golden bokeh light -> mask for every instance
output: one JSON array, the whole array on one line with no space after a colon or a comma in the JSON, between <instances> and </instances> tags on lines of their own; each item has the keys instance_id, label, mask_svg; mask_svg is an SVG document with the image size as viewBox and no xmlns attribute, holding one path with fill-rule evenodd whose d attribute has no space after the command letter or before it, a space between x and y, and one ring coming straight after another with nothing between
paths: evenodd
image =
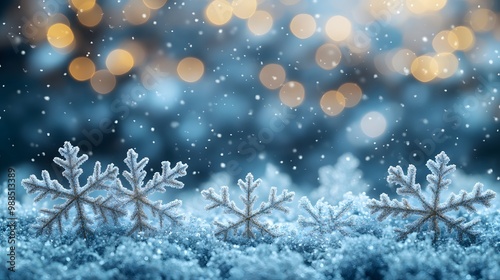
<instances>
[{"instance_id":1,"label":"golden bokeh light","mask_svg":"<svg viewBox=\"0 0 500 280\"><path fill-rule=\"evenodd\" d=\"M237 17L243 19L247 19L249 18L256 12L257 8L257 1L255 0L233 0L232 3L233 10L233 14Z\"/></svg>"},{"instance_id":2,"label":"golden bokeh light","mask_svg":"<svg viewBox=\"0 0 500 280\"><path fill-rule=\"evenodd\" d=\"M341 113L344 109L346 105L346 100L342 93L339 92L334 90L332 90L325 93L324 93L320 100L320 106L324 113L330 116L335 116Z\"/></svg>"},{"instance_id":3,"label":"golden bokeh light","mask_svg":"<svg viewBox=\"0 0 500 280\"><path fill-rule=\"evenodd\" d=\"M475 42L475 38L474 34L470 28L463 26L458 26L451 30L451 34L452 32L455 36L454 37L450 34L449 33L448 40L450 45L457 50L465 51L469 50L474 46Z\"/></svg>"},{"instance_id":4,"label":"golden bokeh light","mask_svg":"<svg viewBox=\"0 0 500 280\"><path fill-rule=\"evenodd\" d=\"M434 58L438 65L438 71L437 76L442 79L445 79L450 77L454 75L456 72L458 68L459 64L459 62L457 58L454 54L450 53L440 53L433 57Z\"/></svg>"},{"instance_id":5,"label":"golden bokeh light","mask_svg":"<svg viewBox=\"0 0 500 280\"><path fill-rule=\"evenodd\" d=\"M342 94L345 100L344 105L345 107L350 108L356 106L360 101L362 97L362 91L360 87L357 84L353 83L345 83L339 87L338 92Z\"/></svg>"},{"instance_id":6,"label":"golden bokeh light","mask_svg":"<svg viewBox=\"0 0 500 280\"><path fill-rule=\"evenodd\" d=\"M232 17L233 13L233 7L228 1L224 0L213 0L207 7L205 11L205 16L209 22L215 25L223 25L230 21Z\"/></svg>"},{"instance_id":7,"label":"golden bokeh light","mask_svg":"<svg viewBox=\"0 0 500 280\"><path fill-rule=\"evenodd\" d=\"M335 41L340 42L346 40L351 35L352 31L352 25L350 21L346 17L340 16L332 16L327 22L325 28L326 33L329 38Z\"/></svg>"},{"instance_id":8,"label":"golden bokeh light","mask_svg":"<svg viewBox=\"0 0 500 280\"><path fill-rule=\"evenodd\" d=\"M430 56L425 55L416 58L411 65L411 72L416 79L422 82L429 82L436 78L439 72L439 67L437 62L434 58Z\"/></svg>"},{"instance_id":9,"label":"golden bokeh light","mask_svg":"<svg viewBox=\"0 0 500 280\"><path fill-rule=\"evenodd\" d=\"M64 48L69 46L73 43L75 38L73 33L71 29L68 25L61 23L57 23L50 26L47 32L47 39L49 43L53 46L57 48Z\"/></svg>"},{"instance_id":10,"label":"golden bokeh light","mask_svg":"<svg viewBox=\"0 0 500 280\"><path fill-rule=\"evenodd\" d=\"M448 52L452 52L456 50L456 46L458 43L458 38L455 33L448 30L444 30L436 34L432 42L433 49L437 52L440 53Z\"/></svg>"},{"instance_id":11,"label":"golden bokeh light","mask_svg":"<svg viewBox=\"0 0 500 280\"><path fill-rule=\"evenodd\" d=\"M342 55L340 50L335 44L327 43L328 44L324 44L317 49L315 56L315 60L318 65L322 68L326 70L330 70L336 67L337 67L341 60Z\"/></svg>"},{"instance_id":12,"label":"golden bokeh light","mask_svg":"<svg viewBox=\"0 0 500 280\"><path fill-rule=\"evenodd\" d=\"M403 75L409 75L411 72L411 67L412 63L416 58L416 56L414 52L408 49L401 49L396 52L392 58L391 63L392 69L397 72Z\"/></svg>"},{"instance_id":13,"label":"golden bokeh light","mask_svg":"<svg viewBox=\"0 0 500 280\"><path fill-rule=\"evenodd\" d=\"M290 29L293 34L297 37L301 39L305 39L311 37L314 33L316 30L316 22L313 16L312 16L308 14L300 14L295 16L292 20L290 24Z\"/></svg>"},{"instance_id":14,"label":"golden bokeh light","mask_svg":"<svg viewBox=\"0 0 500 280\"><path fill-rule=\"evenodd\" d=\"M96 5L96 0L70 0L72 7L74 7L77 11L82 12L90 10Z\"/></svg>"},{"instance_id":15,"label":"golden bokeh light","mask_svg":"<svg viewBox=\"0 0 500 280\"><path fill-rule=\"evenodd\" d=\"M77 17L80 23L85 26L88 27L94 27L98 25L101 21L103 17L103 11L101 7L100 7L97 3L93 8L85 11L79 12L77 13Z\"/></svg>"},{"instance_id":16,"label":"golden bokeh light","mask_svg":"<svg viewBox=\"0 0 500 280\"><path fill-rule=\"evenodd\" d=\"M268 11L258 10L260 11L257 11L248 19L247 24L248 27L251 32L256 35L263 35L270 31L273 25L273 19L270 13L266 12Z\"/></svg>"},{"instance_id":17,"label":"golden bokeh light","mask_svg":"<svg viewBox=\"0 0 500 280\"><path fill-rule=\"evenodd\" d=\"M143 3L149 8L155 10L162 8L167 2L169 0L143 0Z\"/></svg>"},{"instance_id":18,"label":"golden bokeh light","mask_svg":"<svg viewBox=\"0 0 500 280\"><path fill-rule=\"evenodd\" d=\"M100 70L96 72L95 72L90 81L91 81L91 85L93 89L97 92L101 94L106 94L110 92L115 88L116 84L116 79L114 75L112 74L107 70Z\"/></svg>"},{"instance_id":19,"label":"golden bokeh light","mask_svg":"<svg viewBox=\"0 0 500 280\"><path fill-rule=\"evenodd\" d=\"M131 0L125 7L123 10L123 14L126 21L133 25L140 25L146 23L149 19L151 15L151 10L145 5L143 1L137 0Z\"/></svg>"},{"instance_id":20,"label":"golden bokeh light","mask_svg":"<svg viewBox=\"0 0 500 280\"><path fill-rule=\"evenodd\" d=\"M198 81L203 76L204 72L204 65L202 61L196 58L192 57L186 57L179 62L177 66L177 73L182 80L192 83Z\"/></svg>"},{"instance_id":21,"label":"golden bokeh light","mask_svg":"<svg viewBox=\"0 0 500 280\"><path fill-rule=\"evenodd\" d=\"M280 90L279 95L281 102L286 105L293 108L299 106L304 101L305 93L305 89L302 84L296 81L289 81L282 86Z\"/></svg>"},{"instance_id":22,"label":"golden bokeh light","mask_svg":"<svg viewBox=\"0 0 500 280\"><path fill-rule=\"evenodd\" d=\"M80 81L85 81L91 79L95 72L95 66L93 62L93 61L86 57L80 57L73 59L69 66L69 72L70 74L75 80Z\"/></svg>"},{"instance_id":23,"label":"golden bokeh light","mask_svg":"<svg viewBox=\"0 0 500 280\"><path fill-rule=\"evenodd\" d=\"M277 64L268 64L262 68L259 74L259 77L260 81L266 88L271 89L276 89L283 85L285 81L286 77L286 73L284 69L281 65Z\"/></svg>"},{"instance_id":24,"label":"golden bokeh light","mask_svg":"<svg viewBox=\"0 0 500 280\"><path fill-rule=\"evenodd\" d=\"M406 6L410 12L414 13L415 14L421 14L438 11L442 9L446 6L447 2L447 0L406 0Z\"/></svg>"},{"instance_id":25,"label":"golden bokeh light","mask_svg":"<svg viewBox=\"0 0 500 280\"><path fill-rule=\"evenodd\" d=\"M128 51L121 49L116 49L109 53L106 59L106 66L110 72L114 75L122 75L130 71L134 66L134 59L132 55Z\"/></svg>"},{"instance_id":26,"label":"golden bokeh light","mask_svg":"<svg viewBox=\"0 0 500 280\"><path fill-rule=\"evenodd\" d=\"M479 32L486 32L490 31L494 28L495 28L497 18L496 14L492 11L488 9L478 9L471 12L470 11L469 17L469 21L470 25L474 31Z\"/></svg>"}]
</instances>

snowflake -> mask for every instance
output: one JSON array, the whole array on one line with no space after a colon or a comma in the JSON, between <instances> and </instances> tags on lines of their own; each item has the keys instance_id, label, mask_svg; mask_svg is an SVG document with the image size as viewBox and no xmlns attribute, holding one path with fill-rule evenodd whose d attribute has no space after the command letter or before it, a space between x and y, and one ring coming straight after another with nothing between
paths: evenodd
<instances>
[{"instance_id":1,"label":"snowflake","mask_svg":"<svg viewBox=\"0 0 500 280\"><path fill-rule=\"evenodd\" d=\"M130 149L127 153L127 157L124 161L128 167L130 171L124 171L123 175L133 189L131 191L120 184L119 187L118 195L122 208L132 204L134 208L131 219L134 223L132 229L128 232L129 235L136 231L142 232L146 230L154 231L156 229L149 223L145 208L149 209L154 217L158 217L161 229L163 226L164 217L168 219L174 224L178 224L183 219L183 215L177 213L177 208L181 206L182 201L176 200L163 205L161 200L154 202L146 198L151 194L155 192L160 192L162 193L166 191L165 186L177 189L183 188L185 184L175 179L179 177L185 176L188 165L178 162L172 170L170 167L170 162L166 161L162 162L162 175L156 172L150 180L143 186L146 173L144 169L149 160L146 156L137 163L138 155L134 150Z\"/></svg>"},{"instance_id":2,"label":"snowflake","mask_svg":"<svg viewBox=\"0 0 500 280\"><path fill-rule=\"evenodd\" d=\"M477 211L473 204L483 205L489 208L491 200L495 198L496 193L490 190L483 192L483 185L477 182L470 194L462 190L458 195L452 193L445 204L440 202L440 195L443 190L447 188L452 181L444 178L456 170L455 165L448 165L450 159L443 151L435 157L435 161L429 160L426 165L432 174L427 175L428 187L431 192L431 200L425 197L421 190L420 184L415 184L416 169L414 165L409 165L406 176L400 166L394 167L391 166L388 170L387 182L391 184L397 184L402 186L395 191L400 195L404 195L416 198L422 206L421 208L415 208L404 198L402 202L395 200L390 201L389 197L385 194L380 195L380 200L373 199L367 204L373 213L381 212L377 219L381 221L391 215L396 216L400 214L405 218L411 215L421 216L417 220L407 225L405 229L396 229L400 239L405 239L411 232L418 232L424 224L429 223L429 230L434 232L433 240L436 242L440 235L439 221L445 224L449 232L453 230L457 230L459 240L462 240L464 235L472 239L479 234L471 228L480 221L476 219L466 223L463 217L455 219L446 215L447 211L458 210L462 207L467 210L473 212Z\"/></svg>"},{"instance_id":3,"label":"snowflake","mask_svg":"<svg viewBox=\"0 0 500 280\"><path fill-rule=\"evenodd\" d=\"M311 218L305 218L304 216L300 215L298 219L298 223L302 228L312 227L313 231L321 234L330 233L337 231L344 235L348 235L348 232L344 230L344 227L349 227L353 225L353 222L351 218L343 219L342 218L352 206L354 202L349 201L340 205L339 210L336 212L334 207L321 199L317 201L314 208L308 198L304 196L299 201L299 206L307 212Z\"/></svg>"},{"instance_id":4,"label":"snowflake","mask_svg":"<svg viewBox=\"0 0 500 280\"><path fill-rule=\"evenodd\" d=\"M276 196L277 189L272 186L267 202L262 202L258 210L253 210L257 195L252 194L261 183L260 179L255 180L252 174L248 173L244 181L240 179L238 184L243 193L240 197L246 208L241 209L236 206L234 201L230 201L228 186L221 187L221 195L217 194L213 188L206 190L202 190L202 196L213 203L206 206L207 211L219 207L224 207L225 213L237 215L239 219L235 222L230 222L226 225L218 221L213 222L217 227L215 235L224 235L225 240L232 230L236 236L239 227L243 225L246 227L241 235L250 238L255 238L255 234L252 230L253 227L259 230L262 234L266 233L272 237L279 236L275 228L271 228L269 224L263 224L258 219L259 217L267 214L271 214L272 210L276 210L288 213L289 209L283 206L284 203L292 201L295 194L294 192L289 192L285 189L280 196Z\"/></svg>"},{"instance_id":5,"label":"snowflake","mask_svg":"<svg viewBox=\"0 0 500 280\"><path fill-rule=\"evenodd\" d=\"M55 157L53 161L64 169L62 175L69 181L69 188L65 188L56 180L51 180L49 173L45 170L42 171L42 180L38 180L36 176L32 175L27 179L22 180L22 184L28 193L39 193L34 201L37 202L50 195L55 199L64 199L67 201L62 204L56 205L51 209L44 208L40 211L46 214L38 219L38 224L34 227L41 233L46 230L50 235L54 226L57 225L61 234L63 226L63 219L68 219L70 210L74 208L76 212L72 225L77 228L77 232L86 238L88 233L92 232L90 226L93 222L86 212L85 206L90 207L94 213L107 222L108 215L116 222L119 216L125 215L125 212L119 209L113 199L109 195L105 198L100 195L96 198L88 196L91 192L101 190L110 191L118 182L118 168L114 167L113 164L108 165L105 171L101 173L101 165L99 161L95 163L93 174L87 178L87 182L84 186L80 187L79 177L83 172L80 166L88 159L88 155L77 156L79 151L79 147L73 147L70 142L65 142L63 147L58 150L61 155L65 159Z\"/></svg>"}]
</instances>

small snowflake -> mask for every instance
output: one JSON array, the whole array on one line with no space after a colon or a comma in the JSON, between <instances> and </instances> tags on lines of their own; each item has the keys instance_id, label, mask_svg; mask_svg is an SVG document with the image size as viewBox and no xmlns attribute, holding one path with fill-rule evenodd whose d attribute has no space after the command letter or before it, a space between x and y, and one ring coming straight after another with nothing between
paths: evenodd
<instances>
[{"instance_id":1,"label":"small snowflake","mask_svg":"<svg viewBox=\"0 0 500 280\"><path fill-rule=\"evenodd\" d=\"M338 211L331 205L321 199L317 201L313 208L311 203L307 197L302 197L299 201L299 207L305 210L309 214L310 218L306 218L300 215L298 219L298 223L302 228L311 227L313 231L322 234L330 233L337 231L344 235L348 235L348 232L343 228L352 226L353 222L351 218L343 219L343 217L353 205L352 201L341 204Z\"/></svg>"},{"instance_id":2,"label":"small snowflake","mask_svg":"<svg viewBox=\"0 0 500 280\"><path fill-rule=\"evenodd\" d=\"M113 164L108 165L105 171L101 173L101 165L99 161L95 163L93 174L87 178L87 182L84 186L80 186L79 177L83 172L80 166L88 159L88 155L77 156L80 148L74 147L69 142L65 142L63 147L59 149L59 152L64 159L55 157L53 161L64 169L63 176L69 181L69 188L65 188L56 180L51 180L49 173L45 170L42 171L42 180L38 180L34 174L27 179L22 180L22 184L29 194L39 192L34 201L37 202L49 195L54 199L66 199L65 203L59 205L55 205L53 209L40 209L46 215L38 219L39 223L35 227L41 233L46 231L50 234L56 224L62 234L63 219L69 219L69 211L74 208L76 211L76 215L73 220L72 225L77 227L77 232L86 238L88 233L92 232L90 226L93 222L86 212L86 207L90 207L94 213L107 222L108 215L115 221L121 216L126 213L119 208L110 196L105 197L99 196L96 198L89 196L90 192L101 190L111 191L118 182L117 178L118 170Z\"/></svg>"},{"instance_id":3,"label":"small snowflake","mask_svg":"<svg viewBox=\"0 0 500 280\"><path fill-rule=\"evenodd\" d=\"M248 238L255 238L255 234L251 228L255 228L263 234L265 233L273 237L279 236L275 228L271 228L269 224L263 224L257 219L261 216L271 214L272 210L276 210L288 213L290 210L282 205L292 201L295 194L285 189L280 196L276 196L277 189L272 186L267 202L262 202L258 210L253 210L254 205L257 198L253 193L262 181L258 178L255 182L252 174L248 173L244 181L239 180L238 184L243 193L240 197L246 208L241 209L236 206L235 202L230 200L228 186L221 187L221 195L217 194L213 188L206 190L202 190L202 196L213 203L206 206L206 210L210 210L219 207L224 207L225 213L237 215L238 219L236 222L230 222L226 225L218 221L213 222L217 227L215 235L223 235L226 240L228 235L232 230L235 236L240 226L244 225L245 228L241 235Z\"/></svg>"},{"instance_id":4,"label":"small snowflake","mask_svg":"<svg viewBox=\"0 0 500 280\"><path fill-rule=\"evenodd\" d=\"M416 169L414 165L409 165L406 176L400 166L392 167L388 169L389 176L387 178L387 182L391 184L397 184L402 186L395 191L400 195L404 195L416 198L422 206L421 208L413 207L405 198L401 202L393 199L392 202L386 194L382 194L379 200L372 199L368 205L372 213L381 212L377 219L381 221L391 215L396 216L400 214L405 218L411 215L416 215L421 217L404 228L406 229L396 229L400 239L404 239L411 233L420 231L420 229L424 224L429 223L429 230L434 232L433 240L436 242L440 235L439 221L445 224L449 232L453 230L457 231L459 240L462 240L464 235L472 239L480 233L471 228L480 221L476 219L465 223L465 218L461 217L457 219L447 216L446 213L453 210L459 210L461 207L472 212L477 212L473 204L477 204L489 207L491 202L495 198L496 193L490 190L483 192L483 185L477 182L470 194L462 190L458 195L452 193L445 204L440 202L440 193L450 185L451 180L444 178L456 170L455 165L448 165L450 159L443 151L435 157L435 161L429 160L426 165L432 174L427 175L428 187L432 193L430 201L425 197L421 190L420 184L415 184Z\"/></svg>"}]
</instances>

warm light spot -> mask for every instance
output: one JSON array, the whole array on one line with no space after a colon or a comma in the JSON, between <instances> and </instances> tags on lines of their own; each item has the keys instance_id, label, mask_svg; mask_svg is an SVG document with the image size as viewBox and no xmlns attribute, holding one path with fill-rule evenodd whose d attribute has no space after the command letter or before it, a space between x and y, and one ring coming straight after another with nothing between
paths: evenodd
<instances>
[{"instance_id":1,"label":"warm light spot","mask_svg":"<svg viewBox=\"0 0 500 280\"><path fill-rule=\"evenodd\" d=\"M346 40L351 34L352 30L352 25L350 21L345 17L341 16L333 16L327 21L325 29L327 36L333 40L338 42Z\"/></svg>"},{"instance_id":2,"label":"warm light spot","mask_svg":"<svg viewBox=\"0 0 500 280\"><path fill-rule=\"evenodd\" d=\"M463 26L458 26L451 30L452 33L456 36L457 40L456 41L452 40L455 39L450 35L448 38L450 45L456 49L459 50L465 51L471 49L473 46L475 41L475 37L472 31L472 30L467 27Z\"/></svg>"},{"instance_id":3,"label":"warm light spot","mask_svg":"<svg viewBox=\"0 0 500 280\"><path fill-rule=\"evenodd\" d=\"M410 10L412 13L417 14L422 14L430 12L435 12L440 10L444 8L447 2L447 0L406 0L406 5L409 11Z\"/></svg>"},{"instance_id":4,"label":"warm light spot","mask_svg":"<svg viewBox=\"0 0 500 280\"><path fill-rule=\"evenodd\" d=\"M243 19L247 19L251 17L256 11L257 7L257 1L255 0L233 0L232 4L233 10L234 15L239 18Z\"/></svg>"},{"instance_id":5,"label":"warm light spot","mask_svg":"<svg viewBox=\"0 0 500 280\"><path fill-rule=\"evenodd\" d=\"M317 49L315 56L315 60L318 65L322 68L326 70L330 70L336 67L340 63L342 55L340 50L336 45L326 43L328 44L324 44Z\"/></svg>"},{"instance_id":6,"label":"warm light spot","mask_svg":"<svg viewBox=\"0 0 500 280\"><path fill-rule=\"evenodd\" d=\"M177 72L180 78L185 81L188 82L195 82L199 80L203 75L204 73L204 65L202 61L196 58L192 57L188 57L183 59L178 63L177 68Z\"/></svg>"},{"instance_id":7,"label":"warm light spot","mask_svg":"<svg viewBox=\"0 0 500 280\"><path fill-rule=\"evenodd\" d=\"M472 11L469 16L469 22L473 30L477 32L486 32L490 31L495 27L496 21L496 14L492 11L488 9L478 9L473 11Z\"/></svg>"},{"instance_id":8,"label":"warm light spot","mask_svg":"<svg viewBox=\"0 0 500 280\"><path fill-rule=\"evenodd\" d=\"M205 11L206 18L207 18L209 22L215 25L221 25L225 24L232 18L233 12L233 8L231 4L227 1L225 0L213 0L207 7Z\"/></svg>"},{"instance_id":9,"label":"warm light spot","mask_svg":"<svg viewBox=\"0 0 500 280\"><path fill-rule=\"evenodd\" d=\"M109 71L114 75L122 75L126 73L131 70L134 65L134 59L132 55L128 51L121 49L116 49L109 53L106 59L106 65Z\"/></svg>"},{"instance_id":10,"label":"warm light spot","mask_svg":"<svg viewBox=\"0 0 500 280\"><path fill-rule=\"evenodd\" d=\"M335 116L341 113L345 107L345 102L346 104L345 98L342 93L332 90L325 93L324 93L320 100L320 106L324 113L330 116Z\"/></svg>"},{"instance_id":11,"label":"warm light spot","mask_svg":"<svg viewBox=\"0 0 500 280\"><path fill-rule=\"evenodd\" d=\"M293 34L297 37L301 39L305 39L311 37L314 33L316 29L316 22L313 16L312 16L308 14L300 14L295 16L292 20L290 24L290 29Z\"/></svg>"},{"instance_id":12,"label":"warm light spot","mask_svg":"<svg viewBox=\"0 0 500 280\"><path fill-rule=\"evenodd\" d=\"M68 25L61 23L56 23L49 27L48 31L47 32L47 39L49 43L53 46L57 48L64 48L72 44L74 40L74 35L72 31Z\"/></svg>"},{"instance_id":13,"label":"warm light spot","mask_svg":"<svg viewBox=\"0 0 500 280\"><path fill-rule=\"evenodd\" d=\"M126 20L130 23L134 25L138 25L146 23L149 19L151 15L150 7L149 9L142 1L138 0L131 0L125 7L123 11L124 16Z\"/></svg>"},{"instance_id":14,"label":"warm light spot","mask_svg":"<svg viewBox=\"0 0 500 280\"><path fill-rule=\"evenodd\" d=\"M342 94L345 99L345 107L350 108L356 106L360 101L362 97L362 91L360 87L357 84L353 83L345 83L339 87L338 92Z\"/></svg>"},{"instance_id":15,"label":"warm light spot","mask_svg":"<svg viewBox=\"0 0 500 280\"><path fill-rule=\"evenodd\" d=\"M411 71L411 66L416 57L415 53L408 49L399 49L395 54L392 59L392 68L397 72L403 75L409 75Z\"/></svg>"},{"instance_id":16,"label":"warm light spot","mask_svg":"<svg viewBox=\"0 0 500 280\"><path fill-rule=\"evenodd\" d=\"M284 69L281 65L277 64L269 64L265 66L264 66L260 72L259 74L259 78L262 84L266 87L270 89L276 89L283 85L285 81L286 77L286 73Z\"/></svg>"},{"instance_id":17,"label":"warm light spot","mask_svg":"<svg viewBox=\"0 0 500 280\"><path fill-rule=\"evenodd\" d=\"M432 42L433 47L435 51L439 53L444 52L452 52L456 50L456 47L452 46L458 44L458 37L454 34L456 33L445 30L440 32L434 37L434 38Z\"/></svg>"},{"instance_id":18,"label":"warm light spot","mask_svg":"<svg viewBox=\"0 0 500 280\"><path fill-rule=\"evenodd\" d=\"M376 138L384 133L387 127L387 122L384 116L378 112L374 111L373 111L364 115L360 122L361 129L365 135L372 138Z\"/></svg>"},{"instance_id":19,"label":"warm light spot","mask_svg":"<svg viewBox=\"0 0 500 280\"><path fill-rule=\"evenodd\" d=\"M95 71L95 66L93 62L89 58L83 57L80 57L73 59L69 66L69 72L70 74L75 80L82 81L88 80L94 75Z\"/></svg>"},{"instance_id":20,"label":"warm light spot","mask_svg":"<svg viewBox=\"0 0 500 280\"><path fill-rule=\"evenodd\" d=\"M167 2L167 0L143 0L143 3L149 8L155 10L159 9L164 6Z\"/></svg>"},{"instance_id":21,"label":"warm light spot","mask_svg":"<svg viewBox=\"0 0 500 280\"><path fill-rule=\"evenodd\" d=\"M249 29L253 34L258 35L263 35L270 31L272 27L273 23L273 19L272 16L268 12L260 10L261 11L257 11L248 19L247 24Z\"/></svg>"},{"instance_id":22,"label":"warm light spot","mask_svg":"<svg viewBox=\"0 0 500 280\"><path fill-rule=\"evenodd\" d=\"M430 56L425 56L425 55L416 58L413 62L411 66L411 71L414 77L418 80L422 82L428 82L436 78L439 71L438 64L434 58Z\"/></svg>"},{"instance_id":23,"label":"warm light spot","mask_svg":"<svg viewBox=\"0 0 500 280\"><path fill-rule=\"evenodd\" d=\"M102 94L106 94L110 92L115 88L116 84L116 79L114 75L112 74L107 70L100 70L96 72L95 73L91 79L91 85L93 89L97 92Z\"/></svg>"},{"instance_id":24,"label":"warm light spot","mask_svg":"<svg viewBox=\"0 0 500 280\"><path fill-rule=\"evenodd\" d=\"M71 0L71 3L74 8L78 11L81 12L90 10L95 6L96 2L96 0Z\"/></svg>"},{"instance_id":25,"label":"warm light spot","mask_svg":"<svg viewBox=\"0 0 500 280\"><path fill-rule=\"evenodd\" d=\"M399 12L404 5L403 1L399 0L370 0L368 4L369 12L375 19L380 19L387 20L388 13L392 13Z\"/></svg>"},{"instance_id":26,"label":"warm light spot","mask_svg":"<svg viewBox=\"0 0 500 280\"><path fill-rule=\"evenodd\" d=\"M89 27L93 27L98 25L102 19L103 15L103 11L101 7L97 4L92 8L92 9L77 13L77 17L80 23L85 26Z\"/></svg>"},{"instance_id":27,"label":"warm light spot","mask_svg":"<svg viewBox=\"0 0 500 280\"><path fill-rule=\"evenodd\" d=\"M303 86L303 85L298 82L294 81L290 81L290 82L285 83L280 90L279 95L281 102L286 105L290 107L296 107L300 105L304 100L305 94L305 90Z\"/></svg>"},{"instance_id":28,"label":"warm light spot","mask_svg":"<svg viewBox=\"0 0 500 280\"><path fill-rule=\"evenodd\" d=\"M438 65L438 72L437 76L443 79L448 78L454 75L458 68L459 62L457 58L454 54L450 53L440 53L433 57L434 58Z\"/></svg>"}]
</instances>

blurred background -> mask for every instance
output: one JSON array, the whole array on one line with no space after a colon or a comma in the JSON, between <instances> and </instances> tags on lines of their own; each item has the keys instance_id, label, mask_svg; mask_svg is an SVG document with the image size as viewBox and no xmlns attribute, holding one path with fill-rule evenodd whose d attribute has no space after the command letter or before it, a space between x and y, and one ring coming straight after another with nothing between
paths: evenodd
<instances>
[{"instance_id":1,"label":"blurred background","mask_svg":"<svg viewBox=\"0 0 500 280\"><path fill-rule=\"evenodd\" d=\"M123 160L129 147L150 158L149 170L159 171L161 161L189 163L189 175L183 178L187 191L197 188L221 172L229 176L233 185L249 171L259 178L270 168L290 176L291 182L306 192L320 186L318 171L320 167L335 164L340 156L348 153L359 160L359 167L373 194L389 190L385 178L388 166L414 164L419 169L418 178L425 180L425 162L444 149L460 170L493 181L500 181L500 106L498 89L500 85L500 2L493 0L368 0L336 1L276 0L210 0L206 1L140 0L103 1L95 0L60 0L30 1L2 1L0 19L0 173L5 179L8 166L16 167L19 180L47 168L54 178L62 178L52 161L65 141L70 141L91 157L84 167L86 177L97 159L104 164L114 163L124 170Z\"/></svg>"}]
</instances>

